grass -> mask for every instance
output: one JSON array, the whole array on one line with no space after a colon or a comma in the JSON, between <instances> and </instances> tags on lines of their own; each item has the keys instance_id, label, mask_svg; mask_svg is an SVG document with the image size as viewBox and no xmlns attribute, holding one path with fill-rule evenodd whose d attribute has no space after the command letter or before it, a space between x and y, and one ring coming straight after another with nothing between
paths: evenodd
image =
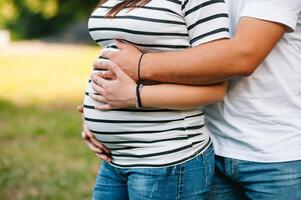
<instances>
[{"instance_id":1,"label":"grass","mask_svg":"<svg viewBox=\"0 0 301 200\"><path fill-rule=\"evenodd\" d=\"M28 48L14 48L4 52L0 52L0 178L0 199L15 200L23 199L28 200L59 199L90 199L92 189L100 162L85 146L80 138L81 124L81 118L74 108L81 103L83 92L91 66L92 61L96 58L98 51L97 47L44 45L36 47L27 43Z\"/></svg>"}]
</instances>

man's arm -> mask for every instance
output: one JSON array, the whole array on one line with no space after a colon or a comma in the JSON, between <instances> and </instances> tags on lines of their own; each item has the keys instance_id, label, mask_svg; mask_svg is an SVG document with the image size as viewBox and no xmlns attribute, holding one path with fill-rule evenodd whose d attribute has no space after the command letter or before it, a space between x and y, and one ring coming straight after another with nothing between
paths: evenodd
<instances>
[{"instance_id":1,"label":"man's arm","mask_svg":"<svg viewBox=\"0 0 301 200\"><path fill-rule=\"evenodd\" d=\"M248 17L242 17L239 22L235 36L228 40L220 40L212 42L179 52L155 53L151 53L144 55L141 65L141 77L146 80L152 80L166 82L187 84L198 85L211 84L215 83L239 76L247 76L254 72L257 67L271 51L287 30L286 26L276 23ZM121 51L117 53L106 52L106 56L118 65L128 74L132 77L137 80L137 64L141 52L127 44L119 44Z\"/></svg>"},{"instance_id":2,"label":"man's arm","mask_svg":"<svg viewBox=\"0 0 301 200\"><path fill-rule=\"evenodd\" d=\"M276 23L260 20L253 18L241 18L235 36L229 40L221 40L213 42L183 51L179 53L146 54L144 58L141 72L143 79L173 82L191 84L211 84L232 78L238 76L247 76L253 73L259 64L263 61L286 31L286 28L282 25Z\"/></svg>"}]
</instances>

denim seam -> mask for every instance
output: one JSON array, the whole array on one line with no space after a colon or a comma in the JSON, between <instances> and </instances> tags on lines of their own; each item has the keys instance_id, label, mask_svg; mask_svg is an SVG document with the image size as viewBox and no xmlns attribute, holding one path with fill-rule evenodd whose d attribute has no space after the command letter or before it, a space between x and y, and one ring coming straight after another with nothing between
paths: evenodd
<instances>
[{"instance_id":1,"label":"denim seam","mask_svg":"<svg viewBox=\"0 0 301 200\"><path fill-rule=\"evenodd\" d=\"M202 155L203 159L202 158L203 162L205 177L205 183L207 188L209 184L208 181L209 183L208 179L209 171L208 167L209 163L207 161L207 156Z\"/></svg>"},{"instance_id":2,"label":"denim seam","mask_svg":"<svg viewBox=\"0 0 301 200\"><path fill-rule=\"evenodd\" d=\"M229 159L230 158L225 158L223 159L224 165L225 174L227 177L231 177L232 176L231 172L232 174L231 169L231 163Z\"/></svg>"},{"instance_id":3,"label":"denim seam","mask_svg":"<svg viewBox=\"0 0 301 200\"><path fill-rule=\"evenodd\" d=\"M236 160L232 160L233 164L233 178L237 179L235 178L237 178L238 168L238 161Z\"/></svg>"},{"instance_id":4,"label":"denim seam","mask_svg":"<svg viewBox=\"0 0 301 200\"><path fill-rule=\"evenodd\" d=\"M179 167L179 172L178 187L178 191L177 200L180 200L182 197L183 192L183 188L184 180L183 181L184 177L183 178L184 174L184 165L181 164Z\"/></svg>"}]
</instances>

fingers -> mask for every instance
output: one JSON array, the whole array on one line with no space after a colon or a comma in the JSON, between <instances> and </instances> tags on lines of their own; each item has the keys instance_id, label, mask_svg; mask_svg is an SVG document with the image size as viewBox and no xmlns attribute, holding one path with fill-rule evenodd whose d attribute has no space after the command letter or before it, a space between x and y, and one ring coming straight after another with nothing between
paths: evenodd
<instances>
[{"instance_id":1,"label":"fingers","mask_svg":"<svg viewBox=\"0 0 301 200\"><path fill-rule=\"evenodd\" d=\"M114 63L111 63L110 67L109 65L109 70L111 70L117 77L118 78L121 74L122 76L123 72L119 67L119 66Z\"/></svg>"},{"instance_id":2,"label":"fingers","mask_svg":"<svg viewBox=\"0 0 301 200\"><path fill-rule=\"evenodd\" d=\"M110 154L105 152L101 149L100 149L88 140L84 140L85 143L88 148L93 152L94 152L97 157L108 162L111 162L112 160L113 159L109 156Z\"/></svg>"},{"instance_id":3,"label":"fingers","mask_svg":"<svg viewBox=\"0 0 301 200\"><path fill-rule=\"evenodd\" d=\"M106 147L99 141L94 137L95 138L90 138L91 143L95 146L102 150L103 151L107 154L110 154L110 150Z\"/></svg>"},{"instance_id":4,"label":"fingers","mask_svg":"<svg viewBox=\"0 0 301 200\"><path fill-rule=\"evenodd\" d=\"M101 149L96 146L90 141L88 140L84 140L84 142L86 145L92 152L100 154L104 153Z\"/></svg>"},{"instance_id":5,"label":"fingers","mask_svg":"<svg viewBox=\"0 0 301 200\"><path fill-rule=\"evenodd\" d=\"M97 157L98 157L109 162L111 162L110 154L110 150L104 146L101 142L98 141L95 137L89 130L85 124L83 125L84 131L82 131L82 137L84 140L84 142L89 149L97 155Z\"/></svg>"},{"instance_id":6,"label":"fingers","mask_svg":"<svg viewBox=\"0 0 301 200\"><path fill-rule=\"evenodd\" d=\"M81 136L85 141L85 139L89 139L89 135L84 131L81 132Z\"/></svg>"},{"instance_id":7,"label":"fingers","mask_svg":"<svg viewBox=\"0 0 301 200\"><path fill-rule=\"evenodd\" d=\"M105 60L100 60L97 62L95 62L93 66L96 68L101 69L107 69L105 70L110 71L117 75L118 76L122 71L114 62L106 60L104 61ZM104 51L103 54L110 56L111 56L113 52L114 53L115 52L108 51ZM102 72L102 74L104 74L107 72ZM109 73L108 71L107 73Z\"/></svg>"},{"instance_id":8,"label":"fingers","mask_svg":"<svg viewBox=\"0 0 301 200\"><path fill-rule=\"evenodd\" d=\"M111 157L107 156L109 155L103 154L95 153L96 157L97 157L108 162L111 162L112 161Z\"/></svg>"},{"instance_id":9,"label":"fingers","mask_svg":"<svg viewBox=\"0 0 301 200\"><path fill-rule=\"evenodd\" d=\"M85 130L84 132L83 130L81 135L84 140L84 142L89 149L95 153L103 153L103 151L96 145L90 140L92 139L96 139L94 138L89 136L88 132L90 131Z\"/></svg>"},{"instance_id":10,"label":"fingers","mask_svg":"<svg viewBox=\"0 0 301 200\"><path fill-rule=\"evenodd\" d=\"M106 111L112 110L114 108L112 106L108 104L103 104L105 105L97 106L96 107L97 110Z\"/></svg>"},{"instance_id":11,"label":"fingers","mask_svg":"<svg viewBox=\"0 0 301 200\"><path fill-rule=\"evenodd\" d=\"M83 105L79 105L78 107L77 105L77 111L81 113L83 113Z\"/></svg>"},{"instance_id":12,"label":"fingers","mask_svg":"<svg viewBox=\"0 0 301 200\"><path fill-rule=\"evenodd\" d=\"M92 89L97 93L103 96L104 94L104 90L101 86L97 85L97 83L92 82L91 85ZM89 95L91 94L93 93L89 93Z\"/></svg>"},{"instance_id":13,"label":"fingers","mask_svg":"<svg viewBox=\"0 0 301 200\"><path fill-rule=\"evenodd\" d=\"M106 70L108 71L104 71L102 72L97 74L97 76L99 76L103 78L108 80L112 80L116 79L116 75L110 70Z\"/></svg>"},{"instance_id":14,"label":"fingers","mask_svg":"<svg viewBox=\"0 0 301 200\"><path fill-rule=\"evenodd\" d=\"M107 153L110 153L109 149L106 148L101 142L96 139L94 135L88 128L84 122L83 126L83 130L84 128L82 135L84 139L87 138L96 146L102 149Z\"/></svg>"},{"instance_id":15,"label":"fingers","mask_svg":"<svg viewBox=\"0 0 301 200\"><path fill-rule=\"evenodd\" d=\"M116 54L117 53L111 50L105 50L103 51L102 52L101 56L111 60L113 56L114 58L114 54ZM103 60L106 61L108 60Z\"/></svg>"},{"instance_id":16,"label":"fingers","mask_svg":"<svg viewBox=\"0 0 301 200\"><path fill-rule=\"evenodd\" d=\"M103 96L99 95L97 95L89 93L89 96L94 100L101 103L107 103L106 97L105 99ZM95 108L98 109L97 105Z\"/></svg>"},{"instance_id":17,"label":"fingers","mask_svg":"<svg viewBox=\"0 0 301 200\"><path fill-rule=\"evenodd\" d=\"M110 154L110 150L104 146L101 142L96 139L95 136L89 131L85 130L83 131L82 132L82 137L84 140L84 141L89 148L94 152L98 152L101 153L103 152L107 154ZM94 136L91 136L87 133L89 132L92 135ZM86 129L86 127L84 128Z\"/></svg>"},{"instance_id":18,"label":"fingers","mask_svg":"<svg viewBox=\"0 0 301 200\"><path fill-rule=\"evenodd\" d=\"M111 62L109 60L101 59L99 60L95 62L94 61L93 67L97 69L107 70L111 64Z\"/></svg>"},{"instance_id":19,"label":"fingers","mask_svg":"<svg viewBox=\"0 0 301 200\"><path fill-rule=\"evenodd\" d=\"M97 86L103 87L103 85L108 81L106 80L100 76L96 75L97 74L92 74L91 77L92 81L97 84Z\"/></svg>"},{"instance_id":20,"label":"fingers","mask_svg":"<svg viewBox=\"0 0 301 200\"><path fill-rule=\"evenodd\" d=\"M83 139L87 139L94 138L94 136L92 132L88 129L85 123L83 123L83 128L82 137Z\"/></svg>"}]
</instances>

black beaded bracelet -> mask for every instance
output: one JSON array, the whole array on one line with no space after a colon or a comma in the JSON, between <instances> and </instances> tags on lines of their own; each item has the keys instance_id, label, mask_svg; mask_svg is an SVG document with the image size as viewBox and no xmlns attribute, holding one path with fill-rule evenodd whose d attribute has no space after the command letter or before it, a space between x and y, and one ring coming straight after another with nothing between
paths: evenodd
<instances>
[{"instance_id":1,"label":"black beaded bracelet","mask_svg":"<svg viewBox=\"0 0 301 200\"><path fill-rule=\"evenodd\" d=\"M136 84L136 108L142 108L143 107L142 103L141 96L140 94L143 87L143 84L138 84L140 83Z\"/></svg>"},{"instance_id":2,"label":"black beaded bracelet","mask_svg":"<svg viewBox=\"0 0 301 200\"><path fill-rule=\"evenodd\" d=\"M138 78L138 83L141 83L141 65L142 59L145 54L146 53L142 53L140 56L138 64L137 72Z\"/></svg>"}]
</instances>

